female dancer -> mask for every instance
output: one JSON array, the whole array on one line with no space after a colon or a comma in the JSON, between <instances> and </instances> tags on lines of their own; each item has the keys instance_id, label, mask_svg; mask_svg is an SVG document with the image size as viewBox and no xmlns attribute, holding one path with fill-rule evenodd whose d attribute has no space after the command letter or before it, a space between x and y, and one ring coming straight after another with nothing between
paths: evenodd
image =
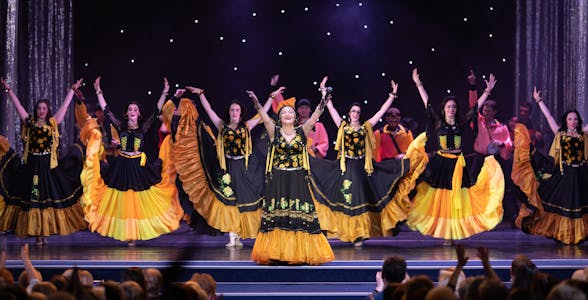
<instances>
[{"instance_id":1,"label":"female dancer","mask_svg":"<svg viewBox=\"0 0 588 300\"><path fill-rule=\"evenodd\" d=\"M96 130L88 143L86 163L81 176L84 187L83 202L85 206L86 218L92 231L123 241L127 241L130 246L135 246L135 240L148 240L177 229L183 213L179 203L175 181L175 174L169 159L170 136L163 142L159 154L161 166L148 162L143 149L144 135L158 115L169 90L168 82L164 77L164 89L158 101L156 110L146 121L142 122L141 108L133 101L126 106L125 121L121 122L112 116L106 102L100 84L100 76L94 83L99 104L106 116L106 128L112 123L119 132L121 152L110 164L101 166L100 159L101 134Z\"/></svg>"},{"instance_id":2,"label":"female dancer","mask_svg":"<svg viewBox=\"0 0 588 300\"><path fill-rule=\"evenodd\" d=\"M210 225L224 232L229 232L230 240L226 247L242 247L240 236L246 238L255 238L259 229L262 196L263 178L261 172L255 173L262 163L256 161L252 163L250 156L252 152L250 131L262 120L258 117L254 117L248 120L243 120L244 108L237 100L233 100L229 105L225 119L221 119L212 108L204 93L203 89L188 86L187 89L198 96L203 107L212 122L219 132L216 141L216 152L221 173L207 169L208 173L218 175L210 180L217 197L211 202L199 200L198 207L207 207L202 211L204 217ZM266 112L271 106L273 98L269 98L263 107ZM281 87L271 94L281 93L285 88Z\"/></svg>"},{"instance_id":3,"label":"female dancer","mask_svg":"<svg viewBox=\"0 0 588 300\"><path fill-rule=\"evenodd\" d=\"M339 161L322 161L312 160L313 170L313 179L315 183L315 197L320 204L318 209L323 229L335 234L342 241L354 243L358 247L362 245L363 240L378 236L385 236L387 230L394 228L396 223L404 220L385 220L381 213L391 201L395 194L394 189L399 178L407 174L410 168L408 160L391 160L373 164L373 152L375 148L375 143L372 127L377 124L397 96L398 84L391 80L392 91L379 110L368 120L362 124L360 121L361 107L359 103L354 103L350 106L348 122L343 120L331 102L327 102L327 107L335 125L339 128L335 148L339 155ZM320 85L320 89L324 97L326 92L325 87L328 78L324 77ZM383 226L388 222L393 227Z\"/></svg>"},{"instance_id":4,"label":"female dancer","mask_svg":"<svg viewBox=\"0 0 588 300\"><path fill-rule=\"evenodd\" d=\"M571 110L564 113L559 126L544 103L539 91L534 87L533 97L540 108L555 136L549 154L554 158L557 168L552 174L540 183L538 190L535 192L526 187L536 187L536 182L526 181L520 188L527 194L529 203L527 203L533 214L523 205L519 214L518 223L522 222L523 229L533 234L546 236L566 244L577 244L586 239L588 224L588 177L588 136L582 129L582 120L576 110ZM527 171L531 164L527 164Z\"/></svg>"},{"instance_id":5,"label":"female dancer","mask_svg":"<svg viewBox=\"0 0 588 300\"><path fill-rule=\"evenodd\" d=\"M254 92L247 91L262 119L270 140L270 148L267 159L266 172L268 183L262 208L261 228L254 245L252 253L252 260L261 264L281 263L294 264L320 264L334 260L334 255L326 238L322 233L317 214L310 191L308 182L309 168L306 137L321 114L324 108L326 99L324 97L310 118L301 126L296 125L296 114L293 106L284 105L279 109L277 123L271 118L261 106Z\"/></svg>"},{"instance_id":6,"label":"female dancer","mask_svg":"<svg viewBox=\"0 0 588 300\"><path fill-rule=\"evenodd\" d=\"M498 163L493 156L487 156L477 178L471 178L466 169L464 157L461 151L463 131L468 122L461 121L457 103L454 97L446 97L443 104L443 109L439 117L434 114L426 92L419 76L417 69L413 69L412 77L427 111L427 118L434 123L438 141L439 149L429 162L423 175L423 181L415 187L417 191L407 222L410 227L430 236L451 240L466 238L474 234L492 229L501 221L503 212L501 203L504 192L504 176ZM496 83L493 75L491 75L485 91L477 103L483 103ZM432 135L427 130L427 136Z\"/></svg>"},{"instance_id":7,"label":"female dancer","mask_svg":"<svg viewBox=\"0 0 588 300\"><path fill-rule=\"evenodd\" d=\"M21 103L4 78L0 78L2 85L7 92L22 121L22 138L24 146L22 157L24 167L21 174L1 174L6 177L20 178L17 190L4 190L3 194L7 204L0 226L0 230L10 230L14 229L17 236L24 237L35 236L36 240L35 245L47 245L46 237L55 234L65 235L87 228L87 224L84 220L82 208L78 201L82 191L79 177L81 166L67 166L62 164L63 160L58 161L58 155L59 137L58 124L62 122L76 90L81 86L82 78L72 85L56 114L52 115L48 99L40 99L35 105L34 112L32 116L25 110Z\"/></svg>"}]
</instances>

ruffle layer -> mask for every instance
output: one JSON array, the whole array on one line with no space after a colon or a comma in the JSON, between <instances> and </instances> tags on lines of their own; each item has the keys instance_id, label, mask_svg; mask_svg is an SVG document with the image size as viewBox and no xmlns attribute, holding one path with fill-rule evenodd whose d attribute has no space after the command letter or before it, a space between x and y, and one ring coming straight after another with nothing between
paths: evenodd
<instances>
[{"instance_id":1,"label":"ruffle layer","mask_svg":"<svg viewBox=\"0 0 588 300\"><path fill-rule=\"evenodd\" d=\"M170 160L170 152L171 136L166 137L161 146L159 157L162 161L162 181L141 192L131 190L121 191L107 187L100 176L101 133L94 129L88 141L86 161L81 177L84 188L82 199L86 216L90 229L102 235L111 237L122 241L151 239L163 234L168 233L178 228L183 212L178 199L178 192L175 186L175 169ZM119 157L115 159L128 159Z\"/></svg>"},{"instance_id":2,"label":"ruffle layer","mask_svg":"<svg viewBox=\"0 0 588 300\"><path fill-rule=\"evenodd\" d=\"M269 232L258 234L252 252L252 260L260 264L291 264L295 265L302 264L317 265L329 262L334 259L334 254L326 238L322 233L316 234L312 234L302 231L288 231L275 229Z\"/></svg>"},{"instance_id":3,"label":"ruffle layer","mask_svg":"<svg viewBox=\"0 0 588 300\"><path fill-rule=\"evenodd\" d=\"M496 226L502 219L503 214L502 201L504 193L504 176L499 164L493 156L487 156L479 175L476 184L469 188L462 188L452 194L452 190L434 188L425 182L420 183L417 187L417 194L414 199L413 206L408 217L407 223L412 229L417 230L424 234L439 238L455 240L466 238L478 233L490 230Z\"/></svg>"}]
</instances>

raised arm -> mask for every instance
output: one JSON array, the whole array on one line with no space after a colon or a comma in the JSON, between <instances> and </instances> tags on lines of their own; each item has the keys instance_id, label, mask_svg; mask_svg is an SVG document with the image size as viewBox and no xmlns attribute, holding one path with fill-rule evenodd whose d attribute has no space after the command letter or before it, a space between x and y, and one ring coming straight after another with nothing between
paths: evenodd
<instances>
[{"instance_id":1,"label":"raised arm","mask_svg":"<svg viewBox=\"0 0 588 300\"><path fill-rule=\"evenodd\" d=\"M385 113L389 108L397 96L398 84L391 80L391 85L392 91L384 103L378 111L373 117L368 120L372 126L372 127L376 125Z\"/></svg>"},{"instance_id":2,"label":"raised arm","mask_svg":"<svg viewBox=\"0 0 588 300\"><path fill-rule=\"evenodd\" d=\"M107 104L102 91L100 84L101 76L98 76L95 80L93 85L96 93L99 105L104 112L106 110Z\"/></svg>"},{"instance_id":3,"label":"raised arm","mask_svg":"<svg viewBox=\"0 0 588 300\"><path fill-rule=\"evenodd\" d=\"M477 99L478 108L480 108L488 98L491 93L497 82L494 75L490 74L489 76L489 80L485 80L486 86L485 90L484 91L481 96Z\"/></svg>"},{"instance_id":4,"label":"raised arm","mask_svg":"<svg viewBox=\"0 0 588 300\"><path fill-rule=\"evenodd\" d=\"M0 76L0 80L3 87L5 91L9 96L17 111L22 122L23 121L27 119L29 115L28 113L22 105L19 100L15 93L13 91L8 84L5 78L1 77Z\"/></svg>"},{"instance_id":5,"label":"raised arm","mask_svg":"<svg viewBox=\"0 0 588 300\"><path fill-rule=\"evenodd\" d=\"M157 105L158 111L161 111L163 105L167 99L166 99L168 95L169 89L169 85L168 81L166 77L163 77L164 81L163 83L164 85L162 92L159 99L158 100Z\"/></svg>"},{"instance_id":6,"label":"raised arm","mask_svg":"<svg viewBox=\"0 0 588 300\"><path fill-rule=\"evenodd\" d=\"M329 94L322 98L320 102L315 109L313 113L309 118L302 126L302 128L306 136L308 136L308 135L323 112L325 106L327 102L331 103L331 95Z\"/></svg>"},{"instance_id":7,"label":"raised arm","mask_svg":"<svg viewBox=\"0 0 588 300\"><path fill-rule=\"evenodd\" d=\"M412 72L412 78L417 88L420 95L422 101L425 107L426 109L428 105L428 99L429 97L420 78L420 76L417 68L414 68Z\"/></svg>"},{"instance_id":8,"label":"raised arm","mask_svg":"<svg viewBox=\"0 0 588 300\"><path fill-rule=\"evenodd\" d=\"M338 127L339 127L342 121L342 119L335 107L333 105L332 100L331 102L329 97L329 100L326 105L330 115L334 122L337 128ZM326 98L327 90L326 85L327 79L328 81L328 76L324 76L320 84L320 88L319 89L322 95L322 99Z\"/></svg>"},{"instance_id":9,"label":"raised arm","mask_svg":"<svg viewBox=\"0 0 588 300\"><path fill-rule=\"evenodd\" d=\"M467 262L469 258L469 257L465 256L465 248L462 244L458 244L456 247L457 262L456 267L455 267L451 276L448 281L447 286L453 290L455 290L459 276Z\"/></svg>"},{"instance_id":10,"label":"raised arm","mask_svg":"<svg viewBox=\"0 0 588 300\"><path fill-rule=\"evenodd\" d=\"M489 253L488 248L484 247L479 247L478 250L478 256L480 259L486 274L486 278L500 281L500 279L493 269L490 263L489 257Z\"/></svg>"},{"instance_id":11,"label":"raised arm","mask_svg":"<svg viewBox=\"0 0 588 300\"><path fill-rule=\"evenodd\" d=\"M262 119L268 135L270 137L270 141L273 141L274 137L275 130L275 126L274 122L261 105L257 97L253 91L246 91L249 97L252 101L257 112L258 112Z\"/></svg>"},{"instance_id":12,"label":"raised arm","mask_svg":"<svg viewBox=\"0 0 588 300\"><path fill-rule=\"evenodd\" d=\"M219 118L215 111L212 108L204 93L204 89L190 86L186 86L186 89L195 94L199 97L201 103L204 109L211 121L218 130L222 129L223 123L223 119Z\"/></svg>"},{"instance_id":13,"label":"raised arm","mask_svg":"<svg viewBox=\"0 0 588 300\"><path fill-rule=\"evenodd\" d=\"M548 108L544 102L540 94L540 90L537 90L535 86L533 92L533 97L535 101L539 106L549 125L551 129L554 134L557 134L559 127L556 121L551 114Z\"/></svg>"},{"instance_id":14,"label":"raised arm","mask_svg":"<svg viewBox=\"0 0 588 300\"><path fill-rule=\"evenodd\" d=\"M262 108L266 113L272 105L273 95L282 94L285 89L285 87L281 86L283 87L280 87L275 91L271 93L266 102L263 106ZM250 131L251 130L262 120L258 116L254 116L246 122L247 127ZM279 75L275 75L273 76L278 76Z\"/></svg>"},{"instance_id":15,"label":"raised arm","mask_svg":"<svg viewBox=\"0 0 588 300\"><path fill-rule=\"evenodd\" d=\"M55 114L54 118L57 124L60 124L63 120L67 111L68 108L72 100L76 90L80 87L83 81L83 77L73 84L66 95L66 96L62 104Z\"/></svg>"}]
</instances>

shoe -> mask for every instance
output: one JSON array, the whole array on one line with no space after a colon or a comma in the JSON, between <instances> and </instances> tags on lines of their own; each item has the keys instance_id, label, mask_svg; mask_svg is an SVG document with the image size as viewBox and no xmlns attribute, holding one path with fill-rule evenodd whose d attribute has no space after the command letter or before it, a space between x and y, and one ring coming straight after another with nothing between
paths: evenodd
<instances>
[{"instance_id":1,"label":"shoe","mask_svg":"<svg viewBox=\"0 0 588 300\"><path fill-rule=\"evenodd\" d=\"M43 244L43 239L42 241L41 237L36 237L35 244L33 245L38 246L42 246Z\"/></svg>"},{"instance_id":2,"label":"shoe","mask_svg":"<svg viewBox=\"0 0 588 300\"><path fill-rule=\"evenodd\" d=\"M230 232L229 235L229 243L226 244L225 247L243 247L243 245L241 241L240 242L240 238L236 233Z\"/></svg>"},{"instance_id":3,"label":"shoe","mask_svg":"<svg viewBox=\"0 0 588 300\"><path fill-rule=\"evenodd\" d=\"M132 240L128 242L128 247L136 247L136 241Z\"/></svg>"},{"instance_id":4,"label":"shoe","mask_svg":"<svg viewBox=\"0 0 588 300\"><path fill-rule=\"evenodd\" d=\"M42 237L41 240L43 245L47 245L48 244L47 239L46 237Z\"/></svg>"}]
</instances>

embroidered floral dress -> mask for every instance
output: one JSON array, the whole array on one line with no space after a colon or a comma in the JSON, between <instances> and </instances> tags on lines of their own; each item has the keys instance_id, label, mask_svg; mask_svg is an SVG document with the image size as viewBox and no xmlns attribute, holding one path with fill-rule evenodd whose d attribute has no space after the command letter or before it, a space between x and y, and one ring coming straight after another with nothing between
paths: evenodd
<instances>
[{"instance_id":1,"label":"embroidered floral dress","mask_svg":"<svg viewBox=\"0 0 588 300\"><path fill-rule=\"evenodd\" d=\"M0 225L0 230L15 230L16 235L21 237L36 236L47 236L55 234L64 235L87 228L87 224L84 220L83 211L79 201L82 191L79 177L82 166L79 153L71 153L58 162L57 157L57 147L59 143L59 134L55 121L52 117L48 123L40 127L35 125L35 118L28 118L23 125L23 132L22 136L25 147L25 152L23 156L24 165L16 169L15 164L19 159L11 149L6 155L10 156L9 160L3 160L2 173L3 178L12 177L2 188L1 193L7 203ZM19 178L16 184L14 178Z\"/></svg>"},{"instance_id":2,"label":"embroidered floral dress","mask_svg":"<svg viewBox=\"0 0 588 300\"><path fill-rule=\"evenodd\" d=\"M316 209L310 192L308 178L308 156L305 137L301 127L297 127L295 136L288 142L280 133L279 127L275 127L276 136L270 146L268 157L268 182L262 208L261 227L252 252L252 259L256 262L262 264L320 264L334 260L334 255L326 238L322 233Z\"/></svg>"}]
</instances>

